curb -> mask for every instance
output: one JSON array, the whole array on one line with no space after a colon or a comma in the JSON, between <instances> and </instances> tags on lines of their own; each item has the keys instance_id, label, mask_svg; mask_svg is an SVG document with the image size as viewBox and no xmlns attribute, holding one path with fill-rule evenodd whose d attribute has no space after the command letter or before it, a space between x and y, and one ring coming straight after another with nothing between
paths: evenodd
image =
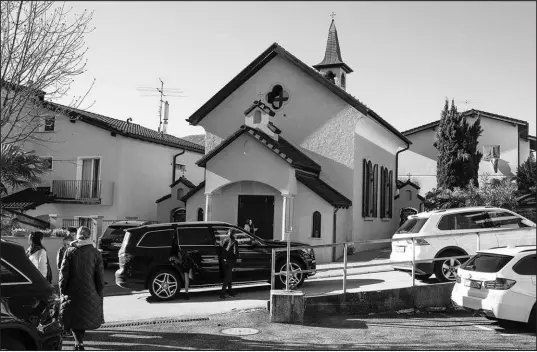
<instances>
[{"instance_id":1,"label":"curb","mask_svg":"<svg viewBox=\"0 0 537 352\"><path fill-rule=\"evenodd\" d=\"M349 273L349 271L347 271L347 277L350 276L367 274L385 272L389 272L396 271L392 268L388 269L388 268L384 269L381 269L368 271L355 273ZM324 275L323 276L321 272L317 273L308 280L314 280L318 278L339 277L343 277L343 273L342 273L335 275L334 274ZM333 269L336 270L344 270L342 269ZM317 275L320 274L319 276Z\"/></svg>"},{"instance_id":2,"label":"curb","mask_svg":"<svg viewBox=\"0 0 537 352\"><path fill-rule=\"evenodd\" d=\"M101 325L100 329L135 326L167 324L181 322L206 321L211 320L207 317L202 318L157 318L141 320L119 321L109 322L111 323L105 323Z\"/></svg>"}]
</instances>

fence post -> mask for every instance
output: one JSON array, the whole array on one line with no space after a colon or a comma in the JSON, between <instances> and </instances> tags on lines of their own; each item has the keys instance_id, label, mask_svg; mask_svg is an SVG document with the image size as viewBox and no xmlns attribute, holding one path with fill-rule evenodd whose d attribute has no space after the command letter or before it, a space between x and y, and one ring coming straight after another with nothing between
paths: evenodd
<instances>
[{"instance_id":1,"label":"fence post","mask_svg":"<svg viewBox=\"0 0 537 352\"><path fill-rule=\"evenodd\" d=\"M344 257L343 280L343 293L345 298L346 291L346 287L347 271L347 254L348 244L346 243L344 243Z\"/></svg>"},{"instance_id":2,"label":"fence post","mask_svg":"<svg viewBox=\"0 0 537 352\"><path fill-rule=\"evenodd\" d=\"M412 287L416 286L415 285L415 239L416 238L412 237Z\"/></svg>"},{"instance_id":3,"label":"fence post","mask_svg":"<svg viewBox=\"0 0 537 352\"><path fill-rule=\"evenodd\" d=\"M271 290L275 289L274 288L275 280L275 250L273 247L272 251L271 268Z\"/></svg>"}]
</instances>

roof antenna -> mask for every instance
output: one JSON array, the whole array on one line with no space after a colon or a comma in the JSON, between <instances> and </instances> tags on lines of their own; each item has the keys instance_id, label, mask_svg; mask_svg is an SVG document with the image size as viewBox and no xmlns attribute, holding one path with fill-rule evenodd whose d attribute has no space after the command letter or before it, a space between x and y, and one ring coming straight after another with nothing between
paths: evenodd
<instances>
[{"instance_id":1,"label":"roof antenna","mask_svg":"<svg viewBox=\"0 0 537 352\"><path fill-rule=\"evenodd\" d=\"M158 132L160 133L162 132L163 116L162 117L163 111L163 104L165 103L163 99L165 97L185 97L184 95L180 95L184 92L182 90L173 88L167 88L165 94L164 86L164 82L159 78L161 84L160 88L146 87L138 87L137 90L141 92L147 94L143 96L160 96L159 107L159 111L158 113L159 117L159 121ZM158 92L160 94L156 95L157 92Z\"/></svg>"},{"instance_id":2,"label":"roof antenna","mask_svg":"<svg viewBox=\"0 0 537 352\"><path fill-rule=\"evenodd\" d=\"M334 21L336 14L335 12L332 12L330 15L332 19L332 21Z\"/></svg>"}]
</instances>

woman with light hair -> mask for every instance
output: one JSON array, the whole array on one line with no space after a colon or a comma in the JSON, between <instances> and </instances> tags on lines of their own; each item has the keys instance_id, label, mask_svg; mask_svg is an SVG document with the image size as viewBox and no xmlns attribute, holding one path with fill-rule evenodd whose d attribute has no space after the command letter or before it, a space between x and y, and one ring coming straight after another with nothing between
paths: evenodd
<instances>
[{"instance_id":1,"label":"woman with light hair","mask_svg":"<svg viewBox=\"0 0 537 352\"><path fill-rule=\"evenodd\" d=\"M75 350L84 350L84 331L98 329L104 321L103 306L104 274L103 260L100 253L95 247L90 237L91 233L89 228L82 226L77 230L76 241L72 242L65 252L61 267L59 278L60 293L62 297L61 313L65 330L72 330L75 341Z\"/></svg>"}]
</instances>

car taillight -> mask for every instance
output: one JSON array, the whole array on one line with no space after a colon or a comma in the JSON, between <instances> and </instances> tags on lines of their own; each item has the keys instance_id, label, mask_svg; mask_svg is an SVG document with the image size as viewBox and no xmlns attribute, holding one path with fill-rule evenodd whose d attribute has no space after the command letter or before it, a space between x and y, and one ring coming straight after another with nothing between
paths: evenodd
<instances>
[{"instance_id":1,"label":"car taillight","mask_svg":"<svg viewBox=\"0 0 537 352\"><path fill-rule=\"evenodd\" d=\"M501 278L497 278L496 280L492 281L485 281L484 284L485 288L489 289L502 290L506 290L511 288L516 282L517 281L509 279Z\"/></svg>"},{"instance_id":2,"label":"car taillight","mask_svg":"<svg viewBox=\"0 0 537 352\"><path fill-rule=\"evenodd\" d=\"M420 246L425 245L429 245L429 243L425 240L420 238L416 238L415 241L415 245ZM411 239L407 239L406 241L408 244L412 244L412 240Z\"/></svg>"}]
</instances>

